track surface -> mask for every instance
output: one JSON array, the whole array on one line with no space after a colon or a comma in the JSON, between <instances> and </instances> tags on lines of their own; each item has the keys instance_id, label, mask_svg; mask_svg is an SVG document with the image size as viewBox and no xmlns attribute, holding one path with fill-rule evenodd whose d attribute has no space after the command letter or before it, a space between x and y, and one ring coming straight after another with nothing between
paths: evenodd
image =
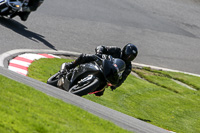
<instances>
[{"instance_id":1,"label":"track surface","mask_svg":"<svg viewBox=\"0 0 200 133\"><path fill-rule=\"evenodd\" d=\"M99 45L114 45L122 47L129 42L135 43L139 49L139 56L135 61L139 63L147 64L162 67L189 72L193 73L200 74L200 44L199 46L200 39L200 1L198 0L126 0L75 0L60 0L56 2L52 0L46 0L37 12L32 13L28 21L23 22L17 17L11 20L0 18L0 39L1 45L0 54L15 49L22 49L26 48L31 49L52 49L72 51L84 53L94 53L94 48Z\"/></svg>"},{"instance_id":2,"label":"track surface","mask_svg":"<svg viewBox=\"0 0 200 133\"><path fill-rule=\"evenodd\" d=\"M189 72L193 73L200 74L200 44L199 46L200 38L200 4L199 0L129 0L100 0L102 1L94 0L59 0L59 3L51 0L46 0L43 5L39 8L37 12L31 14L31 15L27 22L23 22L18 18L11 20L3 18L0 18L0 41L1 45L0 54L16 49L43 49L64 50L85 53L94 53L94 48L99 45L115 45L121 47L130 42L135 43L139 49L139 57L134 61L141 63ZM80 103L82 99L71 97L66 99L66 96L71 94L62 95L65 93L58 91L52 91L52 88L27 77L25 78L8 71L5 69L0 67L0 73L8 77L27 84L36 88L48 94L71 102L84 108L91 109L91 112L95 113L105 118L111 114L116 114L106 119L111 119L121 126L139 132L166 132L161 129L158 129L154 126L148 124L144 126L145 123L136 121L129 117L123 114L113 113L105 114L101 112L97 112L93 107L98 107L98 109L110 110L107 112L112 112L111 110L94 103L92 105L94 106L81 105L85 103ZM127 123L127 121L131 121L131 123Z\"/></svg>"}]
</instances>

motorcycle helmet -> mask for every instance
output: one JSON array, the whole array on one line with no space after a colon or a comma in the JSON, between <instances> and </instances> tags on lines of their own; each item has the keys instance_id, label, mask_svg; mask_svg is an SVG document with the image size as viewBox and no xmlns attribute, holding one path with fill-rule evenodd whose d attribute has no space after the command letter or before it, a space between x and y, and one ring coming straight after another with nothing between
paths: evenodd
<instances>
[{"instance_id":1,"label":"motorcycle helmet","mask_svg":"<svg viewBox=\"0 0 200 133\"><path fill-rule=\"evenodd\" d=\"M122 50L122 59L126 62L130 62L135 59L138 53L137 47L133 44L129 43L127 45L126 44Z\"/></svg>"}]
</instances>

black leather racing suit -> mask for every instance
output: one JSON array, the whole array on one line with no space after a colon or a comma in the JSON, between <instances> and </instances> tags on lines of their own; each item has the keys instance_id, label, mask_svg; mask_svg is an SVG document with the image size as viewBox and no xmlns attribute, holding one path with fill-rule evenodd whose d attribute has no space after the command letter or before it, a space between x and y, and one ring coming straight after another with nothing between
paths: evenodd
<instances>
[{"instance_id":1,"label":"black leather racing suit","mask_svg":"<svg viewBox=\"0 0 200 133\"><path fill-rule=\"evenodd\" d=\"M115 58L119 58L122 59L121 56L122 56L121 53L122 53L120 48L115 46L98 46L95 50L96 54L105 54L110 55ZM122 77L116 86L113 86L110 88L115 89L121 85L126 79L129 74L130 74L132 69L132 65L131 62L127 62L124 60L125 64L126 63L126 67L124 73L123 71Z\"/></svg>"},{"instance_id":2,"label":"black leather racing suit","mask_svg":"<svg viewBox=\"0 0 200 133\"><path fill-rule=\"evenodd\" d=\"M96 54L101 57L102 54L110 55L115 58L121 58L121 49L117 47L113 46L98 46L95 50ZM71 63L71 67L73 68L81 64L97 60L97 57L95 55L87 54L81 54L75 61ZM126 79L129 74L130 74L132 67L131 62L126 62L125 60L126 66L126 68L122 75L122 77L116 86L111 86L112 91L113 90L120 86ZM97 89L98 93L95 93L96 96L100 96L104 94L105 89L101 90L99 89L103 89L101 87Z\"/></svg>"}]
</instances>

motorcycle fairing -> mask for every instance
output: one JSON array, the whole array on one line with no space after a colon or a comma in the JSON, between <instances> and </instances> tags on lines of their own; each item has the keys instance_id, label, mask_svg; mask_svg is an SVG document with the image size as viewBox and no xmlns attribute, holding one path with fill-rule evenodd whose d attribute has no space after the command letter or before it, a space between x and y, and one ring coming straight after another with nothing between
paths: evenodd
<instances>
[{"instance_id":1,"label":"motorcycle fairing","mask_svg":"<svg viewBox=\"0 0 200 133\"><path fill-rule=\"evenodd\" d=\"M94 62L90 63L82 64L81 65L75 68L73 73L72 76L71 81L73 81L77 79L79 77L81 76L79 75L82 75L89 72L89 73L93 73L99 71L100 70L99 67L97 67L94 63Z\"/></svg>"},{"instance_id":2,"label":"motorcycle fairing","mask_svg":"<svg viewBox=\"0 0 200 133\"><path fill-rule=\"evenodd\" d=\"M66 76L64 87L65 85L65 89L69 89L70 88L80 80L84 78L86 78L84 77L90 74L95 74L99 72L100 70L100 68L94 63L96 62L92 62L90 63L82 64L74 69L72 75L71 80L70 78L70 82Z\"/></svg>"}]
</instances>

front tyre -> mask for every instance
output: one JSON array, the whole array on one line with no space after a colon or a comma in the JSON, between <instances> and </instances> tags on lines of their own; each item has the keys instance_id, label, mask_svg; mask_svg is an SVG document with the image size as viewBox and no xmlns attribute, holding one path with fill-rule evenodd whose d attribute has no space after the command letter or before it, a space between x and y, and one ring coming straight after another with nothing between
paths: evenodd
<instances>
[{"instance_id":1,"label":"front tyre","mask_svg":"<svg viewBox=\"0 0 200 133\"><path fill-rule=\"evenodd\" d=\"M57 85L59 78L59 72L58 72L52 76L47 80L47 84L49 84L53 86L57 87Z\"/></svg>"},{"instance_id":2,"label":"front tyre","mask_svg":"<svg viewBox=\"0 0 200 133\"><path fill-rule=\"evenodd\" d=\"M95 79L91 81L84 84L77 84L75 85L70 88L69 92L79 96L87 95L88 93L92 92L97 89L100 85L100 81L99 78L95 77Z\"/></svg>"}]
</instances>

